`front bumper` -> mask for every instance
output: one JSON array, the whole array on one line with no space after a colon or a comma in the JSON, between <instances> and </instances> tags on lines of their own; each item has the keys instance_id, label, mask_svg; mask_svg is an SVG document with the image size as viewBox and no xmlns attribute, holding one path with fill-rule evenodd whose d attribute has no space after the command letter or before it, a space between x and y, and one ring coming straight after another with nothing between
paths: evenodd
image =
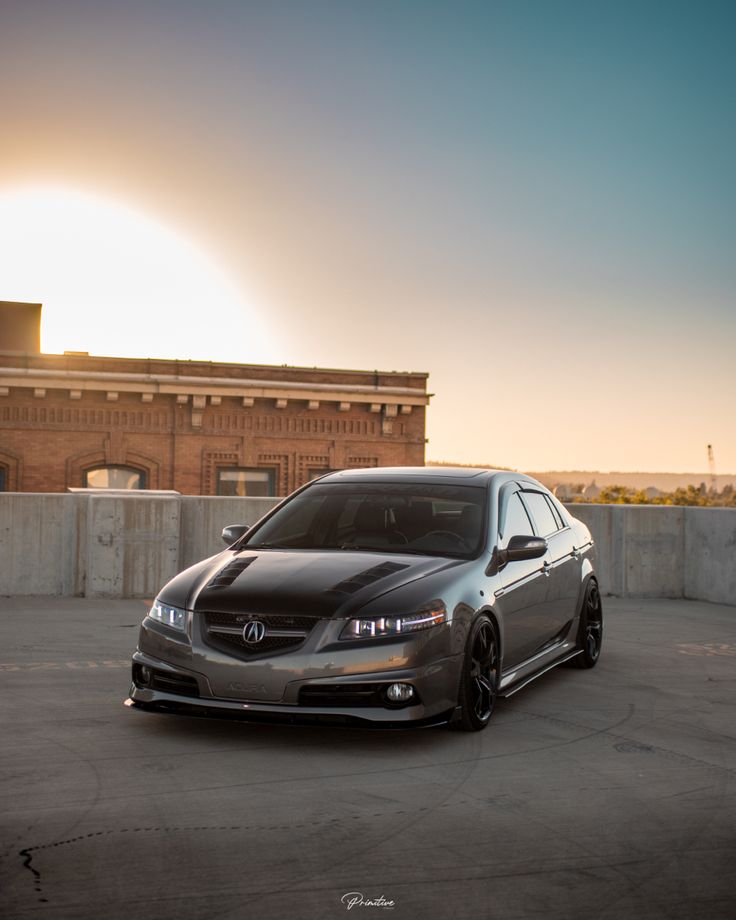
<instances>
[{"instance_id":1,"label":"front bumper","mask_svg":"<svg viewBox=\"0 0 736 920\"><path fill-rule=\"evenodd\" d=\"M277 723L334 724L390 729L427 726L446 723L452 719L456 708L460 661L456 655L420 667L342 675L338 678L323 674L307 680L293 680L287 684L282 700L275 702L221 698L213 693L206 675L165 661L138 650L133 657L133 666L142 665L169 678L157 682L157 687L141 686L135 680L131 683L129 699L124 703L131 708L231 719ZM313 706L301 704L299 700L302 690L317 686L348 690L358 684L385 685L397 682L405 682L414 685L420 703L402 706L366 705ZM178 680L182 686L175 693L160 688L170 682L174 686Z\"/></svg>"}]
</instances>

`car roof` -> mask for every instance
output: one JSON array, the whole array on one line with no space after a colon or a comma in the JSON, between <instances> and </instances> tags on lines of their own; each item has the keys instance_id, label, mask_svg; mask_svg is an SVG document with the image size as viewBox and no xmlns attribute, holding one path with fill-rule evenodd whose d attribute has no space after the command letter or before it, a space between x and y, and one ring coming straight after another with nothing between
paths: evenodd
<instances>
[{"instance_id":1,"label":"car roof","mask_svg":"<svg viewBox=\"0 0 736 920\"><path fill-rule=\"evenodd\" d=\"M494 478L501 477L510 480L533 481L522 474L506 471L468 467L375 467L344 470L328 474L319 479L319 483L354 482L391 482L426 483L485 486Z\"/></svg>"}]
</instances>

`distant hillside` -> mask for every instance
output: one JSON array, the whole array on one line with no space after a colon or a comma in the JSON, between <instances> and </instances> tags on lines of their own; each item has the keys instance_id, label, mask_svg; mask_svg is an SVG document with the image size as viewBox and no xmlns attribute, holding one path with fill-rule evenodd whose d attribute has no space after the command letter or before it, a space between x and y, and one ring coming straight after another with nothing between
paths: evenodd
<instances>
[{"instance_id":1,"label":"distant hillside","mask_svg":"<svg viewBox=\"0 0 736 920\"><path fill-rule=\"evenodd\" d=\"M586 485L594 481L600 487L618 485L626 486L633 489L642 489L653 487L665 492L671 492L678 488L684 488L689 485L698 486L704 482L710 487L710 477L708 473L630 472L614 471L610 472L592 471L545 471L541 472L530 472L530 475L537 479L549 488L559 484L573 484L582 483ZM716 476L716 487L719 492L727 484L736 486L736 474L724 474Z\"/></svg>"},{"instance_id":2,"label":"distant hillside","mask_svg":"<svg viewBox=\"0 0 736 920\"><path fill-rule=\"evenodd\" d=\"M623 485L633 489L644 489L652 486L662 491L668 492L691 485L698 486L703 482L710 486L710 473L630 472L611 471L607 472L584 470L558 471L525 471L530 475L537 479L549 488L562 484L572 485L581 483L587 485L594 481L599 486ZM491 464L465 464L442 461L429 461L426 466L452 466L478 468L509 469L509 468ZM736 486L736 473L717 475L717 490L721 491L726 484Z\"/></svg>"}]
</instances>

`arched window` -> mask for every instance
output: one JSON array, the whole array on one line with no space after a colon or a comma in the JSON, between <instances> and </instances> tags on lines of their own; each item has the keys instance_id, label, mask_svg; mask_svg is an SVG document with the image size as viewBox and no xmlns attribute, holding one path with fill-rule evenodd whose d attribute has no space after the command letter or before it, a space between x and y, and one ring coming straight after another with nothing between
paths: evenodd
<instances>
[{"instance_id":1,"label":"arched window","mask_svg":"<svg viewBox=\"0 0 736 920\"><path fill-rule=\"evenodd\" d=\"M20 480L20 459L15 455L7 451L0 450L0 492L7 491L12 492L19 491L21 483Z\"/></svg>"},{"instance_id":2,"label":"arched window","mask_svg":"<svg viewBox=\"0 0 736 920\"><path fill-rule=\"evenodd\" d=\"M84 481L85 487L103 489L146 489L145 472L133 468L122 466L106 465L85 470Z\"/></svg>"}]
</instances>

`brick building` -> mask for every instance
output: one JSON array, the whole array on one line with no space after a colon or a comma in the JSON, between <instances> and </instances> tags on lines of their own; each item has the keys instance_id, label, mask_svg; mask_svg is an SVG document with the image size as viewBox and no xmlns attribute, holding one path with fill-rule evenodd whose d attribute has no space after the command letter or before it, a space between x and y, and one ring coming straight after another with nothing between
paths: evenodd
<instances>
[{"instance_id":1,"label":"brick building","mask_svg":"<svg viewBox=\"0 0 736 920\"><path fill-rule=\"evenodd\" d=\"M170 360L99 357L82 354L47 355L33 350L5 350L7 324L0 305L0 491L53 492L84 486L162 489L174 489L184 494L283 495L326 470L352 467L424 464L426 391L426 373L373 372Z\"/></svg>"}]
</instances>

